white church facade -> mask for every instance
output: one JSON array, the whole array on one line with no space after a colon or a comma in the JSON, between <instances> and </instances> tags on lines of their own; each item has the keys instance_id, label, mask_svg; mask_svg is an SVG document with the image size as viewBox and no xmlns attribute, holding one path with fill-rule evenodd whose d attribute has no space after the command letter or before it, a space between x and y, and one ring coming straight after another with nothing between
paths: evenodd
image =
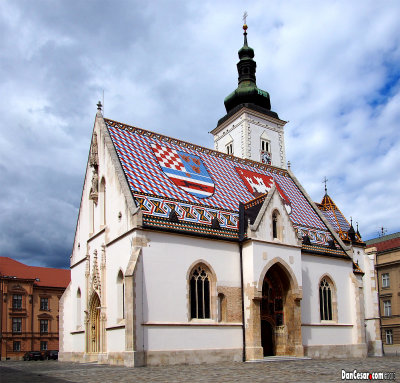
<instances>
[{"instance_id":1,"label":"white church facade","mask_svg":"<svg viewBox=\"0 0 400 383\"><path fill-rule=\"evenodd\" d=\"M269 355L306 356L321 358L381 355L377 297L373 265L365 253L361 236L345 218L326 193L320 205L313 202L286 164L284 138L284 122L271 110L269 94L256 86L254 52L248 45L245 26L245 42L239 53L239 86L225 101L227 113L213 130L215 150L206 148L104 118L99 104L94 126L71 259L71 281L60 302L60 361L87 361L134 366L227 361L257 360Z\"/></svg>"}]
</instances>

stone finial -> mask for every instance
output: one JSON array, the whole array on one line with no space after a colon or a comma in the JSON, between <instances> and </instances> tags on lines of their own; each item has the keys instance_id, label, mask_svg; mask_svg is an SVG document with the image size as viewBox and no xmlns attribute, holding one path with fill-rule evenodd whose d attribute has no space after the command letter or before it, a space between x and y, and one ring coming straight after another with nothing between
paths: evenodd
<instances>
[{"instance_id":1,"label":"stone finial","mask_svg":"<svg viewBox=\"0 0 400 383\"><path fill-rule=\"evenodd\" d=\"M100 113L102 110L102 105L101 101L98 101L97 105L97 109Z\"/></svg>"}]
</instances>

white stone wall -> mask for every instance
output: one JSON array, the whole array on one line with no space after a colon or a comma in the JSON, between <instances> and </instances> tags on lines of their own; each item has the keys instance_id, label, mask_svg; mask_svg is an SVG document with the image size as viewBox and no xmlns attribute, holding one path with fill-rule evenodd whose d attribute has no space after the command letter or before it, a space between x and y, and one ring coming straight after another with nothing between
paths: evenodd
<instances>
[{"instance_id":1,"label":"white stone wall","mask_svg":"<svg viewBox=\"0 0 400 383\"><path fill-rule=\"evenodd\" d=\"M333 344L349 344L353 343L353 334L355 322L354 315L354 290L351 282L352 268L352 262L335 258L321 257L302 254L302 274L303 298L301 303L302 329L303 345L310 345ZM328 325L320 322L319 295L319 282L325 274L334 282L336 288L337 304L337 324L332 323Z\"/></svg>"}]
</instances>

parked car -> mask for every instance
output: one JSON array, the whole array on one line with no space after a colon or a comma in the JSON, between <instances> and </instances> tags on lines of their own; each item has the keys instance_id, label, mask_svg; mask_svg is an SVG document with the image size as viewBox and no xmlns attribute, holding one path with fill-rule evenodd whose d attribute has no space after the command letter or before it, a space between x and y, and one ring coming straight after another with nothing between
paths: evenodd
<instances>
[{"instance_id":1,"label":"parked car","mask_svg":"<svg viewBox=\"0 0 400 383\"><path fill-rule=\"evenodd\" d=\"M23 359L24 361L29 360L27 361L34 360L43 360L43 354L39 351L29 351L24 354Z\"/></svg>"},{"instance_id":2,"label":"parked car","mask_svg":"<svg viewBox=\"0 0 400 383\"><path fill-rule=\"evenodd\" d=\"M58 350L46 350L44 354L44 359L49 360L51 359L56 360L58 359Z\"/></svg>"}]
</instances>

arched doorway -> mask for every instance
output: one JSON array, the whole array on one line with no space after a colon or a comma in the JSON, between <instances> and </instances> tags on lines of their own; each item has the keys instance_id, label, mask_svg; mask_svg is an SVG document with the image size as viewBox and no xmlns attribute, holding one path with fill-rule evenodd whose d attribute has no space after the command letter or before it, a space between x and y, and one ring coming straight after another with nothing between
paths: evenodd
<instances>
[{"instance_id":1,"label":"arched doorway","mask_svg":"<svg viewBox=\"0 0 400 383\"><path fill-rule=\"evenodd\" d=\"M100 349L100 305L101 307L99 296L95 293L94 293L91 300L89 314L89 340L88 351L92 353L98 353Z\"/></svg>"},{"instance_id":2,"label":"arched doorway","mask_svg":"<svg viewBox=\"0 0 400 383\"><path fill-rule=\"evenodd\" d=\"M261 328L261 343L264 356L277 355L284 355L286 352L287 338L287 328L285 324L288 319L285 313L285 306L290 288L290 283L286 274L280 265L276 263L268 270L263 279L262 292L262 297L260 310Z\"/></svg>"}]
</instances>

